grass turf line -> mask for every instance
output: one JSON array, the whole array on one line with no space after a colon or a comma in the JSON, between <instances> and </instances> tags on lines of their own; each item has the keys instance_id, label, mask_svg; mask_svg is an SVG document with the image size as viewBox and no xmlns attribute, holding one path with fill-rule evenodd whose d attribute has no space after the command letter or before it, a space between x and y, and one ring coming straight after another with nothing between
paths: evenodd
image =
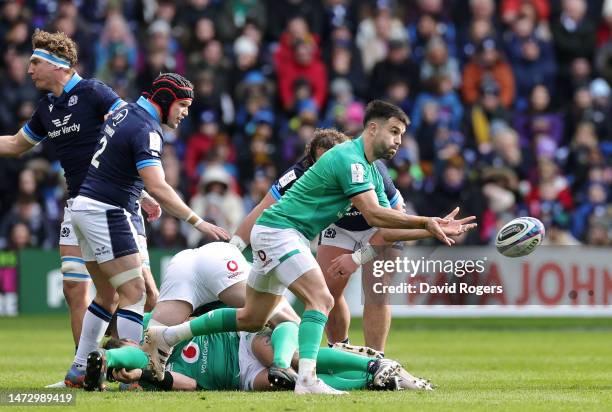
<instances>
[{"instance_id":1,"label":"grass turf line","mask_svg":"<svg viewBox=\"0 0 612 412\"><path fill-rule=\"evenodd\" d=\"M77 406L72 410L95 411L102 409L140 410L159 409L163 410L260 411L345 410L357 411L390 410L444 411L466 409L480 411L500 410L521 411L548 410L610 410L612 398L612 319L395 319L387 347L387 356L401 361L413 374L430 378L439 388L434 392L354 392L343 398L314 397L298 398L290 393L199 392L195 393L91 393L77 392ZM67 316L25 316L13 319L0 318L0 389L38 388L61 379L73 357ZM360 322L355 320L351 332L353 343L362 343ZM63 407L48 407L44 410L67 410ZM28 410L32 408L11 407L11 411Z\"/></svg>"}]
</instances>

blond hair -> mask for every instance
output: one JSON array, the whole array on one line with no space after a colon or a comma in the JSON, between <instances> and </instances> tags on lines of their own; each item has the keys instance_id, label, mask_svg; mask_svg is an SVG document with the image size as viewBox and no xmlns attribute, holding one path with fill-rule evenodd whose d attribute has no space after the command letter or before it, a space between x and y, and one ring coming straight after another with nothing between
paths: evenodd
<instances>
[{"instance_id":1,"label":"blond hair","mask_svg":"<svg viewBox=\"0 0 612 412\"><path fill-rule=\"evenodd\" d=\"M68 61L73 68L77 63L77 47L74 41L68 37L65 33L61 32L51 33L38 29L37 28L32 37L32 45L34 49L43 49L51 53Z\"/></svg>"}]
</instances>

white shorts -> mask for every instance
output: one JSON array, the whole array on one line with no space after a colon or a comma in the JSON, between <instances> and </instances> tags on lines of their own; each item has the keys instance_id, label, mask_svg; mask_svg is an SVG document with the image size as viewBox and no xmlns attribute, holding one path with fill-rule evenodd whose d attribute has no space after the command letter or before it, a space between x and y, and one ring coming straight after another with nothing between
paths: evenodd
<instances>
[{"instance_id":1,"label":"white shorts","mask_svg":"<svg viewBox=\"0 0 612 412\"><path fill-rule=\"evenodd\" d=\"M239 350L240 388L243 391L253 391L253 384L255 379L260 372L266 369L255 356L252 350L252 342L257 333L243 332L239 332L240 335Z\"/></svg>"},{"instance_id":2,"label":"white shorts","mask_svg":"<svg viewBox=\"0 0 612 412\"><path fill-rule=\"evenodd\" d=\"M250 270L250 266L237 247L228 243L220 242L213 242L196 249L188 249L180 252L172 258L166 270L166 274L161 285L158 302L176 300L188 302L192 305L193 310L205 304L214 302L219 300L218 295L225 290L238 282L245 281Z\"/></svg>"},{"instance_id":3,"label":"white shorts","mask_svg":"<svg viewBox=\"0 0 612 412\"><path fill-rule=\"evenodd\" d=\"M247 279L248 285L259 292L265 292L277 295L283 295L287 287L306 272L319 266L310 250L310 243L301 233L294 229L284 229L272 228L261 225L254 225L251 234L251 245L253 252L253 267Z\"/></svg>"},{"instance_id":4,"label":"white shorts","mask_svg":"<svg viewBox=\"0 0 612 412\"><path fill-rule=\"evenodd\" d=\"M333 246L352 251L356 251L369 242L370 239L378 229L376 227L361 231L350 231L339 227L334 224L330 224L325 230L321 232L319 245L324 245Z\"/></svg>"},{"instance_id":5,"label":"white shorts","mask_svg":"<svg viewBox=\"0 0 612 412\"><path fill-rule=\"evenodd\" d=\"M131 220L131 215L127 210L82 196L77 196L69 207L73 226L84 261L95 261L101 263L139 252L136 230Z\"/></svg>"}]
</instances>

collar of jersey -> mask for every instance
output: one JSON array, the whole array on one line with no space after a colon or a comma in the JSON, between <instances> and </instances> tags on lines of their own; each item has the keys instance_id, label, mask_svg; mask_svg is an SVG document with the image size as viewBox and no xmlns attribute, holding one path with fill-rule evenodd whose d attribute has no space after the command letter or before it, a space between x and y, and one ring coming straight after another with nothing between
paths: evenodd
<instances>
[{"instance_id":1,"label":"collar of jersey","mask_svg":"<svg viewBox=\"0 0 612 412\"><path fill-rule=\"evenodd\" d=\"M363 139L363 135L361 135L359 136L353 140L354 143L360 147L361 151L363 154L365 160L370 164L371 164L367 158L365 151Z\"/></svg>"},{"instance_id":2,"label":"collar of jersey","mask_svg":"<svg viewBox=\"0 0 612 412\"><path fill-rule=\"evenodd\" d=\"M79 83L82 79L82 78L79 74L75 72L71 78L66 84L63 89L64 92L67 93L71 91L77 83Z\"/></svg>"},{"instance_id":3,"label":"collar of jersey","mask_svg":"<svg viewBox=\"0 0 612 412\"><path fill-rule=\"evenodd\" d=\"M136 103L145 110L156 120L161 124L161 121L157 112L154 106L143 96L141 96L137 101Z\"/></svg>"}]
</instances>

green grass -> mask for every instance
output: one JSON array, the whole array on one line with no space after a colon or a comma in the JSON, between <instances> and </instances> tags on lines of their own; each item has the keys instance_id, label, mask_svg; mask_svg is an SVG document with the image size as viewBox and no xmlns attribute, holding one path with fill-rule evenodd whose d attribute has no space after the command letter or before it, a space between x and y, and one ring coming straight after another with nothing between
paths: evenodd
<instances>
[{"instance_id":1,"label":"green grass","mask_svg":"<svg viewBox=\"0 0 612 412\"><path fill-rule=\"evenodd\" d=\"M77 393L77 410L105 410L138 411L143 410L238 411L291 411L314 410L338 411L409 410L421 411L466 410L475 411L508 410L528 411L545 410L610 410L612 406L612 319L403 319L394 321L387 349L388 356L399 360L413 373L431 379L439 388L434 392L353 392L349 396L335 399L320 397L295 397L290 393L248 393L226 392L170 393ZM10 319L0 318L0 389L15 388L38 388L61 379L72 358L67 321L64 317L39 316ZM355 320L351 336L356 343L360 343L361 325ZM66 409L50 407L44 410Z\"/></svg>"}]
</instances>

